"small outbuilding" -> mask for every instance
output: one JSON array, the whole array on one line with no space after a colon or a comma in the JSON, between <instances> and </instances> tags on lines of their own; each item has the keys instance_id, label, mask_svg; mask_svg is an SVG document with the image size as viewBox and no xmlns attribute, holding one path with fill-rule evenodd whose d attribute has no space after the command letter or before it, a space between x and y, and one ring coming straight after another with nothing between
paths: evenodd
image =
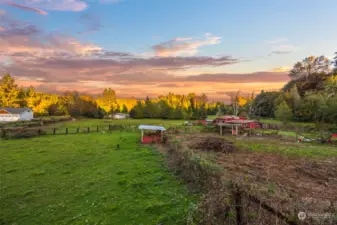
<instances>
[{"instance_id":1,"label":"small outbuilding","mask_svg":"<svg viewBox=\"0 0 337 225\"><path fill-rule=\"evenodd\" d=\"M164 131L166 130L164 127L160 126L144 125L140 125L139 128L141 131L141 143L145 144L154 143L160 143L164 141Z\"/></svg>"},{"instance_id":2,"label":"small outbuilding","mask_svg":"<svg viewBox=\"0 0 337 225\"><path fill-rule=\"evenodd\" d=\"M117 113L111 116L113 117L111 118L116 119L126 119L128 116L128 114L121 113Z\"/></svg>"},{"instance_id":3,"label":"small outbuilding","mask_svg":"<svg viewBox=\"0 0 337 225\"><path fill-rule=\"evenodd\" d=\"M0 122L4 122L23 121L28 121L33 119L34 118L33 114L33 110L29 108L0 108Z\"/></svg>"}]
</instances>

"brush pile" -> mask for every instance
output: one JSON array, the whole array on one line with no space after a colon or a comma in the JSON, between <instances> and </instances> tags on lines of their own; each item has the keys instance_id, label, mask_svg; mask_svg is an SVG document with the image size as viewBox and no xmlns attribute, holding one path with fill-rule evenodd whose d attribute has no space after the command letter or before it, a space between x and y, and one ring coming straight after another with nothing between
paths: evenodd
<instances>
[{"instance_id":1,"label":"brush pile","mask_svg":"<svg viewBox=\"0 0 337 225\"><path fill-rule=\"evenodd\" d=\"M229 141L222 138L216 137L203 137L205 138L200 138L194 142L190 144L190 146L189 147L193 149L199 149L203 151L210 151L226 153L230 153L235 151L235 148L232 142Z\"/></svg>"}]
</instances>

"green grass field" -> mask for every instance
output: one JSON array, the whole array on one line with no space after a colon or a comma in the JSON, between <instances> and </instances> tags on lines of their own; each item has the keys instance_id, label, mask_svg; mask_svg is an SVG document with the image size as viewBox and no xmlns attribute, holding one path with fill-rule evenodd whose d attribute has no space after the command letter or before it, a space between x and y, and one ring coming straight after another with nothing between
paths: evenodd
<instances>
[{"instance_id":1,"label":"green grass field","mask_svg":"<svg viewBox=\"0 0 337 225\"><path fill-rule=\"evenodd\" d=\"M209 115L208 114L207 119L215 119L219 116L213 115Z\"/></svg>"},{"instance_id":2,"label":"green grass field","mask_svg":"<svg viewBox=\"0 0 337 225\"><path fill-rule=\"evenodd\" d=\"M315 128L316 126L317 125L313 122L289 122L288 124L293 126L300 127L308 127ZM278 120L270 119L261 119L260 121L263 123L267 124L271 124L282 125L282 122Z\"/></svg>"},{"instance_id":3,"label":"green grass field","mask_svg":"<svg viewBox=\"0 0 337 225\"><path fill-rule=\"evenodd\" d=\"M183 124L185 120L172 120L152 119L125 119L121 120L101 119L90 119L84 118L86 119L79 119L75 121L69 121L58 124L56 125L62 128L67 127L71 128L82 127L105 126L103 125L108 126L109 124L122 125L128 124L135 125L164 125L165 127L183 125Z\"/></svg>"},{"instance_id":4,"label":"green grass field","mask_svg":"<svg viewBox=\"0 0 337 225\"><path fill-rule=\"evenodd\" d=\"M164 165L163 156L150 148L137 144L139 137L138 133L115 132L111 133L98 133L69 135L43 136L31 139L0 141L1 188L0 211L0 224L35 224L61 225L66 224L110 224L117 225L136 224L150 225L162 223L166 225L171 224L184 224L185 218L189 208L197 198L188 194L186 187L179 183ZM116 149L116 144L120 144L120 150Z\"/></svg>"},{"instance_id":5,"label":"green grass field","mask_svg":"<svg viewBox=\"0 0 337 225\"><path fill-rule=\"evenodd\" d=\"M335 145L323 144L306 143L286 142L280 140L274 139L257 139L243 138L237 139L232 136L228 136L229 139L233 140L236 146L242 149L246 149L254 151L271 153L275 153L284 155L300 157L304 156L305 157L316 157L320 158L337 157L337 149Z\"/></svg>"}]
</instances>

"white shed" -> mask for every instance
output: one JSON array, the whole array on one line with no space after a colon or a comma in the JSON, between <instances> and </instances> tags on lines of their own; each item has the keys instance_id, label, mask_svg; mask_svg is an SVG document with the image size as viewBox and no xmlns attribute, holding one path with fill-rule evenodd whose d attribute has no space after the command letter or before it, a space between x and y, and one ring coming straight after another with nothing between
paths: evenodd
<instances>
[{"instance_id":1,"label":"white shed","mask_svg":"<svg viewBox=\"0 0 337 225\"><path fill-rule=\"evenodd\" d=\"M117 113L113 115L113 119L125 119L129 116L127 114L121 113Z\"/></svg>"},{"instance_id":2,"label":"white shed","mask_svg":"<svg viewBox=\"0 0 337 225\"><path fill-rule=\"evenodd\" d=\"M29 108L0 108L0 122L4 122L21 121L26 121L31 120L34 118L33 114L33 110Z\"/></svg>"}]
</instances>

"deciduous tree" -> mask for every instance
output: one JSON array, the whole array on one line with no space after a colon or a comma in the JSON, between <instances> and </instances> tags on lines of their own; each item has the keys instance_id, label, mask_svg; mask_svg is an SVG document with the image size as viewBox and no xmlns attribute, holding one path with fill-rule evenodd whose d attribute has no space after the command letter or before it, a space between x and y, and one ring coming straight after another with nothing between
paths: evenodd
<instances>
[{"instance_id":1,"label":"deciduous tree","mask_svg":"<svg viewBox=\"0 0 337 225\"><path fill-rule=\"evenodd\" d=\"M291 109L286 102L287 101L283 101L277 108L276 112L275 113L276 119L277 119L283 122L283 124L285 124L292 119L293 114Z\"/></svg>"},{"instance_id":2,"label":"deciduous tree","mask_svg":"<svg viewBox=\"0 0 337 225\"><path fill-rule=\"evenodd\" d=\"M294 64L294 65L290 72L289 76L294 79L302 78L303 77L307 78L311 75L317 73L315 74L324 73L329 73L330 71L330 63L329 59L323 56L323 55L318 57L312 56L307 57L301 61Z\"/></svg>"}]
</instances>

